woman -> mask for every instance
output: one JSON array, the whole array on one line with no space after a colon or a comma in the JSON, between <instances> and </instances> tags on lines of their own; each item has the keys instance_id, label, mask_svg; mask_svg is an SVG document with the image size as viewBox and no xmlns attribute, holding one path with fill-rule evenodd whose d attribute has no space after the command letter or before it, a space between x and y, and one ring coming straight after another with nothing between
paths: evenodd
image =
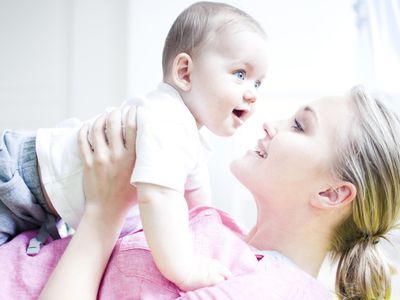
<instances>
[{"instance_id":1,"label":"woman","mask_svg":"<svg viewBox=\"0 0 400 300\"><path fill-rule=\"evenodd\" d=\"M291 118L274 124L264 123L265 137L259 140L256 148L231 164L232 173L254 194L258 212L256 224L249 234L241 239L241 233L232 220L224 214L213 209L199 208L192 211L191 220L195 246L202 252L220 260L232 271L234 277L220 284L183 294L158 274L147 251L142 232L130 234L119 240L110 259L101 284L100 280L120 231L128 208L132 205L135 191L127 184L134 161L131 154L134 148L134 108L125 120L126 142L122 140L120 111L113 112L107 120L103 117L96 121L92 129L93 153L86 139L88 128L81 129L80 143L86 176L85 187L88 201L84 216L76 232L42 292L41 299L68 298L94 299L99 291L99 298L134 299L210 299L330 299L329 294L315 278L327 253L339 260L336 283L336 292L340 299L388 299L390 294L390 271L380 252L379 240L396 225L400 212L400 155L398 148L400 141L400 120L379 102L374 100L360 87L355 87L348 96L323 98L303 107ZM40 272L42 286L60 255L55 249L66 247L64 241L57 241L43 248L36 262L48 252L57 254L42 260L49 268ZM16 238L9 247L20 246ZM107 125L106 138L103 132L105 121Z\"/></svg>"}]
</instances>

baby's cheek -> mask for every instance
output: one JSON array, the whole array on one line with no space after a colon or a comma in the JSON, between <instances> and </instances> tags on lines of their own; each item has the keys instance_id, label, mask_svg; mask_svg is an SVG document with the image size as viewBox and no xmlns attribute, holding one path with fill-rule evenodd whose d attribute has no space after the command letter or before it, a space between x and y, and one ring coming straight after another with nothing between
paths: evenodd
<instances>
[{"instance_id":1,"label":"baby's cheek","mask_svg":"<svg viewBox=\"0 0 400 300\"><path fill-rule=\"evenodd\" d=\"M253 104L249 112L248 113L248 118L252 116L254 114L255 110L255 106Z\"/></svg>"}]
</instances>

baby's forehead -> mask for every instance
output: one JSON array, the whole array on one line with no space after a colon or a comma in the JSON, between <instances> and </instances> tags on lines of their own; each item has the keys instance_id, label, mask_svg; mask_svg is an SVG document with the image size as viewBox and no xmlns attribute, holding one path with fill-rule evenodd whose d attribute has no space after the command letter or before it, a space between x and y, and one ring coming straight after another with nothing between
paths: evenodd
<instances>
[{"instance_id":1,"label":"baby's forehead","mask_svg":"<svg viewBox=\"0 0 400 300\"><path fill-rule=\"evenodd\" d=\"M234 14L220 14L215 16L208 20L208 24L209 32L215 32L218 34L223 34L234 33L240 31L251 31L257 33L265 38L268 38L263 28L253 19L246 16Z\"/></svg>"},{"instance_id":2,"label":"baby's forehead","mask_svg":"<svg viewBox=\"0 0 400 300\"><path fill-rule=\"evenodd\" d=\"M210 53L215 53L228 60L232 63L241 64L254 68L266 70L268 62L268 48L266 39L257 32L253 30L243 29L229 29L223 34L214 35L209 37L206 43L200 52L205 54Z\"/></svg>"},{"instance_id":3,"label":"baby's forehead","mask_svg":"<svg viewBox=\"0 0 400 300\"><path fill-rule=\"evenodd\" d=\"M207 24L204 29L204 33L202 43L204 47L211 46L213 45L213 42L217 41L225 37L233 36L238 33L243 32L247 32L257 34L265 39L267 38L267 36L263 29L252 19L249 19L249 17L244 16L233 13L222 13L212 17L208 19Z\"/></svg>"},{"instance_id":4,"label":"baby's forehead","mask_svg":"<svg viewBox=\"0 0 400 300\"><path fill-rule=\"evenodd\" d=\"M225 41L229 39L235 39L239 35L255 35L262 39L266 41L267 39L265 34L250 24L234 23L225 23L209 30L205 35L204 39L204 43L211 46L216 42L221 41Z\"/></svg>"}]
</instances>

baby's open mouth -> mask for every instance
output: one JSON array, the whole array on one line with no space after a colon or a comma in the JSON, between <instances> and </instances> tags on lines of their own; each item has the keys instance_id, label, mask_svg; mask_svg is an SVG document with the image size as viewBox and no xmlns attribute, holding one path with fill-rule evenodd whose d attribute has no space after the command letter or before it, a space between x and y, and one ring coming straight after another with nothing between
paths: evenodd
<instances>
[{"instance_id":1,"label":"baby's open mouth","mask_svg":"<svg viewBox=\"0 0 400 300\"><path fill-rule=\"evenodd\" d=\"M233 112L233 114L239 118L240 120L241 118L245 113L245 110L234 109Z\"/></svg>"}]
</instances>

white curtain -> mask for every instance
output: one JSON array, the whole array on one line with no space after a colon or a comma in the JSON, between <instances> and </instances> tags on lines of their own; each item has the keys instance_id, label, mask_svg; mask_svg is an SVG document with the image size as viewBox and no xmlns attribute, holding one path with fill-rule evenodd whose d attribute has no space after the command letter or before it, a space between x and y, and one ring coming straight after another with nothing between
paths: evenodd
<instances>
[{"instance_id":1,"label":"white curtain","mask_svg":"<svg viewBox=\"0 0 400 300\"><path fill-rule=\"evenodd\" d=\"M359 0L355 2L354 7L357 17L357 25L359 32L359 77L363 83L373 88L378 95L400 114L400 0ZM400 256L398 251L400 248L400 231L398 230L390 236L393 245L386 244L386 251L389 257L398 270L400 269ZM393 279L393 299L400 297L400 276L397 274Z\"/></svg>"},{"instance_id":2,"label":"white curtain","mask_svg":"<svg viewBox=\"0 0 400 300\"><path fill-rule=\"evenodd\" d=\"M377 91L386 95L391 101L396 108L400 111L399 99L400 93L400 0L356 0L354 7L357 17L357 25L359 32L359 77L361 81Z\"/></svg>"}]
</instances>

